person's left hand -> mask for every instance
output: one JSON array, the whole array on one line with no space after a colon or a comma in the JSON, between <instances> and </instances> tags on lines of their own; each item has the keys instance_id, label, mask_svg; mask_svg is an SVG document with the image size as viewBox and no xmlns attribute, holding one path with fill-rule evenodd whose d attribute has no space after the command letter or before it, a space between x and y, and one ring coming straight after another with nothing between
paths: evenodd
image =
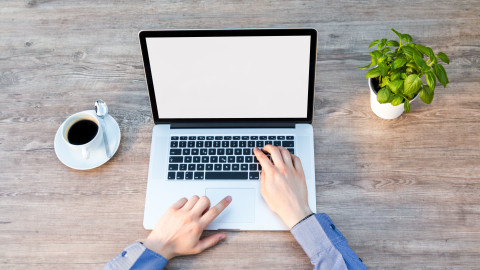
<instances>
[{"instance_id":1,"label":"person's left hand","mask_svg":"<svg viewBox=\"0 0 480 270\"><path fill-rule=\"evenodd\" d=\"M229 195L226 197L215 206L210 209L210 200L204 196L200 198L198 196L194 196L189 199L182 198L171 206L161 218L144 243L144 246L169 260L175 256L193 254L197 254L215 245L221 240L226 239L226 234L222 233L217 233L200 240L200 237L203 231L230 203L232 199Z\"/></svg>"}]
</instances>

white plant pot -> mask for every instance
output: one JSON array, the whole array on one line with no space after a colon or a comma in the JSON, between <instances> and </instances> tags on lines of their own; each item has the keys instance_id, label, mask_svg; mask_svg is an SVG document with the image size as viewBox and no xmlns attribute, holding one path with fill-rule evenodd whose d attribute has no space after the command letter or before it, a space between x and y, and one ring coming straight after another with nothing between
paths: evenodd
<instances>
[{"instance_id":1,"label":"white plant pot","mask_svg":"<svg viewBox=\"0 0 480 270\"><path fill-rule=\"evenodd\" d=\"M404 110L404 103L402 103L396 106L394 106L390 103L388 103L382 104L378 102L376 93L373 86L373 81L370 77L368 80L368 84L370 89L370 102L372 111L379 117L385 119L394 119L398 117L403 114ZM410 103L414 101L418 96L417 94L410 102Z\"/></svg>"}]
</instances>

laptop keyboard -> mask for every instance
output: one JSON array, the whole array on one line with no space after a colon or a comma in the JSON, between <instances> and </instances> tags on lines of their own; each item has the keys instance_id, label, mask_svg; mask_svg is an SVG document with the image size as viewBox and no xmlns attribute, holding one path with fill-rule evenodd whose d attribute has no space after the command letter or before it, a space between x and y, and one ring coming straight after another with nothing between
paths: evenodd
<instances>
[{"instance_id":1,"label":"laptop keyboard","mask_svg":"<svg viewBox=\"0 0 480 270\"><path fill-rule=\"evenodd\" d=\"M227 179L236 180L257 180L260 178L261 166L253 153L254 146L261 149L268 144L285 147L294 155L294 136L284 135L279 135L271 136L267 135L265 136L171 136L169 155L168 176L168 180L223 180Z\"/></svg>"}]
</instances>

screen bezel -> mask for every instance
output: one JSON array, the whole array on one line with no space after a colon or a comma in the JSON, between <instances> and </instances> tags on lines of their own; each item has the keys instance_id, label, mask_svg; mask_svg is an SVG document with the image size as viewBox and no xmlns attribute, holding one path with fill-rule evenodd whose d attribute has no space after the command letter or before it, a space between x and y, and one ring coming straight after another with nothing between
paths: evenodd
<instances>
[{"instance_id":1,"label":"screen bezel","mask_svg":"<svg viewBox=\"0 0 480 270\"><path fill-rule=\"evenodd\" d=\"M317 31L312 28L301 28L299 29L225 29L203 30L145 30L139 32L139 37L144 66L145 74L153 118L155 124L188 123L257 123L283 123L287 122L302 123L312 123L313 117L314 91L317 44ZM310 53L308 91L308 96L307 117L303 118L159 118L158 113L153 82L146 41L147 38L176 37L218 37L259 36L305 36L310 35Z\"/></svg>"}]
</instances>

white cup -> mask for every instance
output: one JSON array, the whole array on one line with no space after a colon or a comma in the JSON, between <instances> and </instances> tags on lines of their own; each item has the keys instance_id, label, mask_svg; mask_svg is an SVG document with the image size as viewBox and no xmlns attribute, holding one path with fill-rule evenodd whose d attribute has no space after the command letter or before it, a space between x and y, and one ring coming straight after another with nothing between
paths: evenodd
<instances>
[{"instance_id":1,"label":"white cup","mask_svg":"<svg viewBox=\"0 0 480 270\"><path fill-rule=\"evenodd\" d=\"M100 145L103 141L103 131L98 119L94 115L87 112L80 112L72 115L65 121L62 132L64 141L73 151L77 151L82 153L83 159L88 159L90 155L90 150L94 149ZM88 142L84 144L79 145L70 143L68 139L68 133L73 124L81 120L88 120L92 121L97 124L98 128L95 137Z\"/></svg>"}]
</instances>

